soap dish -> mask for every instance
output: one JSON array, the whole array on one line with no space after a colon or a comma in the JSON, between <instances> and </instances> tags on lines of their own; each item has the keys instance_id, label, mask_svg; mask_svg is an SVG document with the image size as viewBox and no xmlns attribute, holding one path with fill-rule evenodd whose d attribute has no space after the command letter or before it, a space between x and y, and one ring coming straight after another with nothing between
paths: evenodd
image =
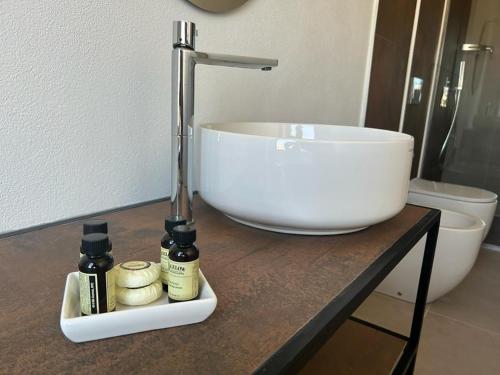
<instances>
[{"instance_id":1,"label":"soap dish","mask_svg":"<svg viewBox=\"0 0 500 375\"><path fill-rule=\"evenodd\" d=\"M217 303L217 297L201 271L199 271L200 291L199 299L185 302L169 303L167 293L163 292L159 299L147 305L141 306L127 306L116 303L116 311L108 313L86 316L81 316L80 311L79 284L79 272L72 272L67 275L66 283L60 318L61 330L68 339L74 342L82 342L95 340L146 331L160 329L201 322L208 318L214 311Z\"/></svg>"}]
</instances>

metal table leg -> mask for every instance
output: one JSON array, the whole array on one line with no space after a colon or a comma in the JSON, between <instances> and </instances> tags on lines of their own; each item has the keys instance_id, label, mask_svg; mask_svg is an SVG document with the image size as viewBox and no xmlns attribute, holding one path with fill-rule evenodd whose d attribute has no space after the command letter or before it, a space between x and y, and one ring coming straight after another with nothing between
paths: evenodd
<instances>
[{"instance_id":1,"label":"metal table leg","mask_svg":"<svg viewBox=\"0 0 500 375\"><path fill-rule=\"evenodd\" d=\"M410 335L407 344L399 361L393 372L395 374L413 374L423 321L431 275L437 240L440 221L438 216L436 221L428 231L427 236L417 292L417 296L414 311Z\"/></svg>"}]
</instances>

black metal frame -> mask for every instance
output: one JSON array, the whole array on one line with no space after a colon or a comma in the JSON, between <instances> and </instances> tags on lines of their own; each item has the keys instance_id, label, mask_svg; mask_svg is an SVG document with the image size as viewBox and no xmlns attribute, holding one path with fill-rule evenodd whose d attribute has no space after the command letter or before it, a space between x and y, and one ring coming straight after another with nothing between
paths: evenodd
<instances>
[{"instance_id":1,"label":"black metal frame","mask_svg":"<svg viewBox=\"0 0 500 375\"><path fill-rule=\"evenodd\" d=\"M345 320L350 319L398 338L407 342L399 359L393 370L393 374L413 374L422 326L440 222L440 210L431 209L421 220L406 233L344 290L276 352L257 369L256 374L274 374L297 373L304 365L321 347L342 324ZM357 308L427 232L427 237L419 281L410 335L408 337L350 316Z\"/></svg>"}]
</instances>

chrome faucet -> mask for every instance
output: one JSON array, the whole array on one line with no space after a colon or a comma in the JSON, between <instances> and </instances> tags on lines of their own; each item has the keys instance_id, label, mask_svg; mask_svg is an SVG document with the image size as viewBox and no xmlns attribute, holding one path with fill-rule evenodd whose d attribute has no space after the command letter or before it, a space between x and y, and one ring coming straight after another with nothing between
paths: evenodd
<instances>
[{"instance_id":1,"label":"chrome faucet","mask_svg":"<svg viewBox=\"0 0 500 375\"><path fill-rule=\"evenodd\" d=\"M172 69L172 122L171 145L172 149L171 184L171 215L182 215L188 222L192 222L192 175L193 171L192 164L192 145L194 133L193 125L194 109L194 90L195 66L199 64L225 66L242 68L259 69L266 71L278 65L278 60L271 59L237 56L199 52L195 50L195 44L196 28L194 23L186 21L174 21L173 34Z\"/></svg>"}]
</instances>

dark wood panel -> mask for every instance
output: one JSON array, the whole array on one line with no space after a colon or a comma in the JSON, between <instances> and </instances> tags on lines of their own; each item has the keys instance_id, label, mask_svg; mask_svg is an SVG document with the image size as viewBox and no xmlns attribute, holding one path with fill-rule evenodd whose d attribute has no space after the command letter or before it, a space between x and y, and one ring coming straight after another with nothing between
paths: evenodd
<instances>
[{"instance_id":1,"label":"dark wood panel","mask_svg":"<svg viewBox=\"0 0 500 375\"><path fill-rule=\"evenodd\" d=\"M421 0L420 10L414 49L411 72L410 76L422 78L425 81L422 89L422 98L420 104L408 104L406 107L403 128L403 132L411 135L415 138L414 157L412 166L411 177L416 177L418 170L418 164L422 148L426 114L430 95L430 89L434 64L434 60L438 44L439 35L444 5L444 0Z\"/></svg>"},{"instance_id":2,"label":"dark wood panel","mask_svg":"<svg viewBox=\"0 0 500 375\"><path fill-rule=\"evenodd\" d=\"M437 92L433 107L434 107L430 125L423 165L422 177L432 180L441 180L442 171L439 162L439 155L441 148L451 124L453 108L455 104L453 98L453 94L449 95L448 102L448 106L445 108L440 107L440 102L442 91L447 79L450 79L452 88L457 83L458 67L458 60L461 56L460 47L464 43L467 29L471 5L471 0L451 0L446 33L440 70L437 82Z\"/></svg>"},{"instance_id":3,"label":"dark wood panel","mask_svg":"<svg viewBox=\"0 0 500 375\"><path fill-rule=\"evenodd\" d=\"M415 9L416 0L380 0L378 12L373 54L366 116L365 126L375 128L398 131L399 127L402 100L403 96Z\"/></svg>"},{"instance_id":4,"label":"dark wood panel","mask_svg":"<svg viewBox=\"0 0 500 375\"><path fill-rule=\"evenodd\" d=\"M77 269L81 221L64 224L1 239L0 246L2 285L0 289L0 306L2 313L0 324L0 374L51 373L110 373L248 374L252 372L296 334L378 259L404 234L429 213L428 209L408 205L394 218L359 232L347 235L315 237L288 235L254 229L235 223L197 198L194 205L197 221L201 266L218 298L218 305L213 315L203 323L79 344L75 344L65 339L59 328L59 317L66 274ZM158 260L163 219L168 211L168 203L163 202L100 216L109 221L114 253L117 262L134 259Z\"/></svg>"}]
</instances>

